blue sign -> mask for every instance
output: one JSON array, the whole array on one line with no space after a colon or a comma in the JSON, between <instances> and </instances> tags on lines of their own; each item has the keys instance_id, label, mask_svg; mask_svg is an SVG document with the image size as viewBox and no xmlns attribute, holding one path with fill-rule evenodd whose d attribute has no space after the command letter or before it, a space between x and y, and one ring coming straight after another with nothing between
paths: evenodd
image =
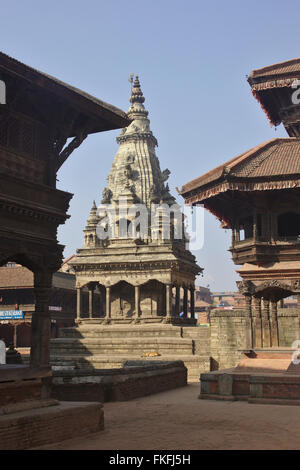
<instances>
[{"instance_id":1,"label":"blue sign","mask_svg":"<svg viewBox=\"0 0 300 470\"><path fill-rule=\"evenodd\" d=\"M0 320L9 319L7 320L16 319L23 319L23 311L17 310L13 310L1 311L0 309Z\"/></svg>"}]
</instances>

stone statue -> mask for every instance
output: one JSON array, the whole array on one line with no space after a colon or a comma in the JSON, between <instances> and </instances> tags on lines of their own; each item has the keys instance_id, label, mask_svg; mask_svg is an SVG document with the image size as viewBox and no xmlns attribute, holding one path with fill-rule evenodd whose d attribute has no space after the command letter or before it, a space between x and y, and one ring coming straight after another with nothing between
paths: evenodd
<instances>
[{"instance_id":1,"label":"stone statue","mask_svg":"<svg viewBox=\"0 0 300 470\"><path fill-rule=\"evenodd\" d=\"M112 195L112 191L109 188L105 187L102 193L102 198L101 202L102 204L106 204L111 202Z\"/></svg>"}]
</instances>

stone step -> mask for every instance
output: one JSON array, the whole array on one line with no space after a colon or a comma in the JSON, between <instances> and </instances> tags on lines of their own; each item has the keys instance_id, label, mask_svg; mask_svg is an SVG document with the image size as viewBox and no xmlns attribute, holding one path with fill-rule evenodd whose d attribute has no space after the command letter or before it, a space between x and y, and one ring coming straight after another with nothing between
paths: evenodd
<instances>
[{"instance_id":1,"label":"stone step","mask_svg":"<svg viewBox=\"0 0 300 470\"><path fill-rule=\"evenodd\" d=\"M182 332L183 328L178 326L158 325L155 326L151 325L145 325L141 326L137 325L121 326L117 325L111 326L105 326L97 324L88 325L84 324L77 327L64 328L60 329L60 338L80 338L84 337L92 338L101 336L101 338L114 338L118 337L123 338L126 336L126 338L147 337L175 337L179 338L182 337ZM197 329L199 328L195 327L193 328Z\"/></svg>"},{"instance_id":2,"label":"stone step","mask_svg":"<svg viewBox=\"0 0 300 470\"><path fill-rule=\"evenodd\" d=\"M184 327L182 330L182 337L185 338L191 338L197 340L202 339L200 340L205 340L209 341L210 339L210 328L208 327Z\"/></svg>"},{"instance_id":3,"label":"stone step","mask_svg":"<svg viewBox=\"0 0 300 470\"><path fill-rule=\"evenodd\" d=\"M158 361L174 361L179 360L183 361L188 370L188 381L195 381L199 382L200 373L207 372L209 371L209 358L206 356L197 356L182 354L178 355L174 354L164 354L160 356L152 357L142 357L136 354L119 354L111 355L113 354L101 355L95 355L91 356L81 355L65 355L61 356L51 355L50 362L54 370L67 369L67 363L70 363L70 369L74 369L74 364L77 369L104 369L119 368L123 367L124 363L129 360Z\"/></svg>"},{"instance_id":4,"label":"stone step","mask_svg":"<svg viewBox=\"0 0 300 470\"><path fill-rule=\"evenodd\" d=\"M60 355L69 354L84 354L88 355L95 354L123 354L137 353L141 354L151 352L166 353L172 351L172 353L187 354L193 354L194 346L193 341L188 339L164 338L128 338L124 339L118 338L105 338L101 339L89 338L80 339L68 338L58 338L51 341L50 345L51 353Z\"/></svg>"}]
</instances>

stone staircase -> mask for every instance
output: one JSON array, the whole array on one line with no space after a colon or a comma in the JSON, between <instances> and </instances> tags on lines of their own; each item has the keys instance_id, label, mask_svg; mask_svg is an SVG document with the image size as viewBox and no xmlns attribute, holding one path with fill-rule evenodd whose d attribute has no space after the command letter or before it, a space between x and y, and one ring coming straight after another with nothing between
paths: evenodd
<instances>
[{"instance_id":1,"label":"stone staircase","mask_svg":"<svg viewBox=\"0 0 300 470\"><path fill-rule=\"evenodd\" d=\"M53 369L75 368L96 369L121 368L127 360L150 360L167 361L182 360L187 368L189 381L199 381L200 373L210 371L209 339L210 329L206 327L191 327L168 325L103 325L94 320L81 321L78 327L60 329L60 337L52 340L50 346L50 359Z\"/></svg>"}]
</instances>

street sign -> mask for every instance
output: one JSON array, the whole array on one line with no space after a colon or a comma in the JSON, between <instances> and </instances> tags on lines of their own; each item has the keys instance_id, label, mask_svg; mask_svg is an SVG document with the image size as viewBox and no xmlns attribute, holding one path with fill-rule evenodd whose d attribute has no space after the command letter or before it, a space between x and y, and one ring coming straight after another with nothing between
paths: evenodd
<instances>
[{"instance_id":1,"label":"street sign","mask_svg":"<svg viewBox=\"0 0 300 470\"><path fill-rule=\"evenodd\" d=\"M15 319L23 319L23 311L19 310L5 310L1 311L0 309L0 320L4 320L6 319L10 320Z\"/></svg>"}]
</instances>

